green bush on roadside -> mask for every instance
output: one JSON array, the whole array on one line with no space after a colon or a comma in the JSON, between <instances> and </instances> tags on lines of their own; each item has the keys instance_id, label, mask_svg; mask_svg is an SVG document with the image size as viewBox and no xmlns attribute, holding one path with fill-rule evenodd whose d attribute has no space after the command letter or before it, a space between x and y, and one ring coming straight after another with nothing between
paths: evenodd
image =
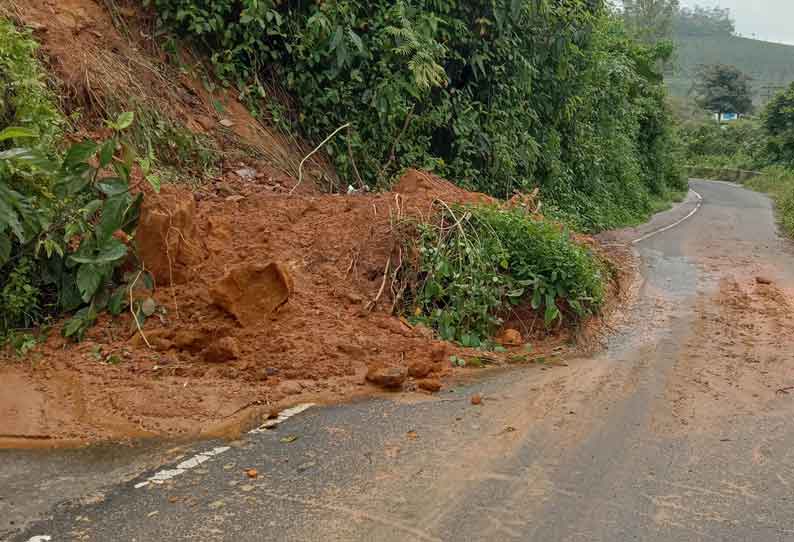
<instances>
[{"instance_id":1,"label":"green bush on roadside","mask_svg":"<svg viewBox=\"0 0 794 542\"><path fill-rule=\"evenodd\" d=\"M535 217L518 208L504 209L494 206L441 206L436 224L418 224L417 258L412 267L414 289L406 296L415 320L436 329L443 339L458 341L465 346L486 346L512 307L528 303L541 314L546 325L550 326L566 317L576 319L595 313L604 300L605 267L596 255L572 239L569 232L559 224Z\"/></svg>"}]
</instances>

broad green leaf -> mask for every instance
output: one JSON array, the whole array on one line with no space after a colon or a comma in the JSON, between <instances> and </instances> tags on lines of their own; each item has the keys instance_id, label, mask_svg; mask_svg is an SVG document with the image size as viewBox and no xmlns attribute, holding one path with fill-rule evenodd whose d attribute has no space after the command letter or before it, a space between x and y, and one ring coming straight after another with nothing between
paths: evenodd
<instances>
[{"instance_id":1,"label":"broad green leaf","mask_svg":"<svg viewBox=\"0 0 794 542\"><path fill-rule=\"evenodd\" d=\"M72 145L68 150L64 158L64 165L67 169L71 169L87 161L97 152L98 146L95 142L88 140L84 140L83 142Z\"/></svg>"},{"instance_id":2,"label":"broad green leaf","mask_svg":"<svg viewBox=\"0 0 794 542\"><path fill-rule=\"evenodd\" d=\"M159 194L161 189L161 180L159 176L155 174L146 175L146 179L155 192Z\"/></svg>"},{"instance_id":3,"label":"broad green leaf","mask_svg":"<svg viewBox=\"0 0 794 542\"><path fill-rule=\"evenodd\" d=\"M125 193L129 191L129 186L127 182L118 177L106 177L97 182L95 186L101 192L110 197Z\"/></svg>"},{"instance_id":4,"label":"broad green leaf","mask_svg":"<svg viewBox=\"0 0 794 542\"><path fill-rule=\"evenodd\" d=\"M8 127L1 131L0 132L0 142L5 141L9 139L26 138L34 138L38 137L38 132L34 130L29 129L22 127Z\"/></svg>"},{"instance_id":5,"label":"broad green leaf","mask_svg":"<svg viewBox=\"0 0 794 542\"><path fill-rule=\"evenodd\" d=\"M131 126L134 120L134 112L125 112L120 114L115 123L115 129L119 131L125 130Z\"/></svg>"},{"instance_id":6,"label":"broad green leaf","mask_svg":"<svg viewBox=\"0 0 794 542\"><path fill-rule=\"evenodd\" d=\"M125 212L130 204L130 198L125 194L121 194L110 198L105 201L102 210L102 217L96 231L98 242L101 247L116 231L121 229L124 223L124 218Z\"/></svg>"},{"instance_id":7,"label":"broad green leaf","mask_svg":"<svg viewBox=\"0 0 794 542\"><path fill-rule=\"evenodd\" d=\"M78 269L76 277L76 283L81 295L83 301L88 302L92 299L101 285L104 278L104 267L93 264L83 264Z\"/></svg>"},{"instance_id":8,"label":"broad green leaf","mask_svg":"<svg viewBox=\"0 0 794 542\"><path fill-rule=\"evenodd\" d=\"M100 168L105 168L112 162L113 158L116 148L116 143L115 139L110 139L103 144L100 149L99 154L99 164Z\"/></svg>"},{"instance_id":9,"label":"broad green leaf","mask_svg":"<svg viewBox=\"0 0 794 542\"><path fill-rule=\"evenodd\" d=\"M127 247L115 238L110 238L104 242L96 254L86 256L75 254L70 259L75 262L83 264L105 264L117 262L127 255Z\"/></svg>"}]
</instances>

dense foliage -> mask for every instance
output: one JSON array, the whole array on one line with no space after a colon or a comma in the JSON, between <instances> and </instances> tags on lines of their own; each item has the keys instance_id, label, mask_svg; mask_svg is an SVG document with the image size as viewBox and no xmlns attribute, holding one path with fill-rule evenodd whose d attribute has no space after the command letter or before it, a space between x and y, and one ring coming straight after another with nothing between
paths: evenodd
<instances>
[{"instance_id":1,"label":"dense foliage","mask_svg":"<svg viewBox=\"0 0 794 542\"><path fill-rule=\"evenodd\" d=\"M219 74L251 96L265 94L258 82L274 75L292 94L298 109L286 113L306 136L318 142L349 121L353 128L330 141L327 149L341 174L353 184L359 179L372 186L384 186L405 166L424 167L473 189L504 197L539 185L545 197L581 228L593 230L640 220L651 210L651 200L683 185L672 158L672 141L658 61L671 53L669 47L640 45L628 37L617 17L600 1L415 0L389 1L330 0L325 2L257 0L152 0L163 26L191 37L211 53Z\"/></svg>"},{"instance_id":2,"label":"dense foliage","mask_svg":"<svg viewBox=\"0 0 794 542\"><path fill-rule=\"evenodd\" d=\"M592 314L603 301L605 272L599 260L587 249L570 240L569 233L556 224L534 217L522 208L500 208L491 206L443 207L437 224L419 224L419 258L413 270L415 288L410 297L416 309L415 320L436 328L443 339L460 341L464 346L480 346L485 344L512 308L528 298L531 307L542 313L546 326L562 320L565 313L574 318Z\"/></svg>"},{"instance_id":3,"label":"dense foliage","mask_svg":"<svg viewBox=\"0 0 794 542\"><path fill-rule=\"evenodd\" d=\"M63 153L59 149L62 121L35 57L35 43L8 22L0 20L0 87L2 91L0 114L4 128L0 133L0 343L9 338L16 330L42 324L49 316L77 311L63 329L64 335L79 339L105 307L118 314L126 305L125 287L115 289L119 267L129 259L129 236L134 230L142 197L129 192L129 177L134 156L119 134L133 123L133 114L124 114L109 125L115 135L100 145L87 140L69 146Z\"/></svg>"},{"instance_id":4,"label":"dense foliage","mask_svg":"<svg viewBox=\"0 0 794 542\"><path fill-rule=\"evenodd\" d=\"M752 92L750 85L751 78L734 66L719 64L702 66L699 70L698 76L693 88L697 104L707 111L721 115L725 113L747 114L751 112L753 108Z\"/></svg>"},{"instance_id":5,"label":"dense foliage","mask_svg":"<svg viewBox=\"0 0 794 542\"><path fill-rule=\"evenodd\" d=\"M642 41L648 43L656 43L663 40L671 39L674 21L679 12L680 8L678 0L623 0L623 17L627 27L632 34Z\"/></svg>"},{"instance_id":6,"label":"dense foliage","mask_svg":"<svg viewBox=\"0 0 794 542\"><path fill-rule=\"evenodd\" d=\"M745 182L747 186L770 194L776 202L778 213L782 227L790 235L794 235L794 83L789 88L777 94L766 107L758 120L752 119L726 125L719 125L715 122L690 124L682 131L689 164L698 168L710 168L714 177L724 176L726 181L735 178L736 170L754 170L753 177Z\"/></svg>"},{"instance_id":7,"label":"dense foliage","mask_svg":"<svg viewBox=\"0 0 794 542\"><path fill-rule=\"evenodd\" d=\"M770 102L764 111L762 118L763 127L768 137L767 149L768 153L768 160L774 163L787 165L794 168L794 83L786 89L775 96Z\"/></svg>"}]
</instances>

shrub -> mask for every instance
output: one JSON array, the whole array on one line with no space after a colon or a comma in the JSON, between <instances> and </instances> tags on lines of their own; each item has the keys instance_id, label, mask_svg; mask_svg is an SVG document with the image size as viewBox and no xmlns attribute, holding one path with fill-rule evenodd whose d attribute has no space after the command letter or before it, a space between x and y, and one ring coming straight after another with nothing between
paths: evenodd
<instances>
[{"instance_id":1,"label":"shrub","mask_svg":"<svg viewBox=\"0 0 794 542\"><path fill-rule=\"evenodd\" d=\"M415 287L407 298L412 305L414 318L438 330L441 338L458 341L466 346L479 346L487 343L509 309L525 302L542 313L546 326L562 320L566 314L575 319L594 313L603 302L605 270L599 259L586 248L573 241L568 231L558 224L531 216L522 209L505 209L492 206L442 206L437 224L419 224L418 254L411 271Z\"/></svg>"},{"instance_id":2,"label":"shrub","mask_svg":"<svg viewBox=\"0 0 794 542\"><path fill-rule=\"evenodd\" d=\"M123 144L118 134L132 124L132 114L124 114L110 126L115 129L115 136L101 144L86 140L71 146L62 157L51 159L36 146L11 148L0 153L0 286L1 336L16 328L39 324L45 316L79 310L63 329L65 335L79 340L100 311L109 308L117 314L125 303L124 290L113 291L115 273L129 257L129 236L134 232L143 195L130 193L129 180L134 155L129 147ZM30 173L46 180L44 193L14 186L11 182L20 165L29 169ZM36 133L14 127L0 132L0 140L28 138L36 142ZM111 168L115 175L101 174Z\"/></svg>"},{"instance_id":3,"label":"shrub","mask_svg":"<svg viewBox=\"0 0 794 542\"><path fill-rule=\"evenodd\" d=\"M481 0L403 0L298 2L215 0L152 0L162 25L190 37L209 51L220 75L251 97L264 95L260 79L275 76L290 90L299 109L290 113L303 134L318 142L349 121L354 128L332 140L326 148L342 176L352 180L360 175L369 186L383 186L408 165L430 170L464 185L502 198L540 186L546 200L553 202L585 229L596 230L639 220L648 214L652 195L662 196L685 185L675 165L674 145L658 62L670 55L669 45L644 46L629 39L615 14L600 0L584 2Z\"/></svg>"}]
</instances>

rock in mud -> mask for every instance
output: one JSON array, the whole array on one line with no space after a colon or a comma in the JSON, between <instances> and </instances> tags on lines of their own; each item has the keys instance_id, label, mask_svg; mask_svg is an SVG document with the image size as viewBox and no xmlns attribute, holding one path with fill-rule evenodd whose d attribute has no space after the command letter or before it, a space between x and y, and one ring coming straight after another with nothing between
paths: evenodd
<instances>
[{"instance_id":1,"label":"rock in mud","mask_svg":"<svg viewBox=\"0 0 794 542\"><path fill-rule=\"evenodd\" d=\"M471 397L471 404L474 405L481 405L483 400L481 394L477 393Z\"/></svg>"},{"instance_id":2,"label":"rock in mud","mask_svg":"<svg viewBox=\"0 0 794 542\"><path fill-rule=\"evenodd\" d=\"M204 360L213 363L221 363L235 360L239 358L239 345L236 339L232 337L223 337L208 347L204 353Z\"/></svg>"},{"instance_id":3,"label":"rock in mud","mask_svg":"<svg viewBox=\"0 0 794 542\"><path fill-rule=\"evenodd\" d=\"M759 284L764 285L771 285L773 282L771 278L764 276L757 276L755 281Z\"/></svg>"},{"instance_id":4,"label":"rock in mud","mask_svg":"<svg viewBox=\"0 0 794 542\"><path fill-rule=\"evenodd\" d=\"M422 379L429 375L432 370L431 365L426 361L420 361L412 362L408 369L408 375L413 378Z\"/></svg>"},{"instance_id":5,"label":"rock in mud","mask_svg":"<svg viewBox=\"0 0 794 542\"><path fill-rule=\"evenodd\" d=\"M198 242L194 221L196 202L192 193L172 187L163 187L161 193L155 197L145 197L142 205L140 218L135 237L139 257L154 277L157 285L182 284L191 279L193 267L204 259L205 253L202 243Z\"/></svg>"},{"instance_id":6,"label":"rock in mud","mask_svg":"<svg viewBox=\"0 0 794 542\"><path fill-rule=\"evenodd\" d=\"M408 375L407 369L400 367L392 367L374 366L369 369L366 376L366 380L386 389L401 389Z\"/></svg>"},{"instance_id":7,"label":"rock in mud","mask_svg":"<svg viewBox=\"0 0 794 542\"><path fill-rule=\"evenodd\" d=\"M287 302L291 294L293 286L292 279L284 268L276 263L264 264L243 264L232 269L216 284L210 288L210 293L213 303L224 309L235 317L243 327L251 327L261 322L282 305Z\"/></svg>"},{"instance_id":8,"label":"rock in mud","mask_svg":"<svg viewBox=\"0 0 794 542\"><path fill-rule=\"evenodd\" d=\"M441 390L442 386L441 382L436 379L426 379L417 381L417 388L433 393L435 393Z\"/></svg>"},{"instance_id":9,"label":"rock in mud","mask_svg":"<svg viewBox=\"0 0 794 542\"><path fill-rule=\"evenodd\" d=\"M512 347L519 346L523 345L523 339L521 335L517 330L508 328L502 331L496 339L498 343L505 347L512 346Z\"/></svg>"},{"instance_id":10,"label":"rock in mud","mask_svg":"<svg viewBox=\"0 0 794 542\"><path fill-rule=\"evenodd\" d=\"M279 384L278 390L285 395L295 395L300 394L303 390L303 388L299 382L293 381L286 381Z\"/></svg>"}]
</instances>

